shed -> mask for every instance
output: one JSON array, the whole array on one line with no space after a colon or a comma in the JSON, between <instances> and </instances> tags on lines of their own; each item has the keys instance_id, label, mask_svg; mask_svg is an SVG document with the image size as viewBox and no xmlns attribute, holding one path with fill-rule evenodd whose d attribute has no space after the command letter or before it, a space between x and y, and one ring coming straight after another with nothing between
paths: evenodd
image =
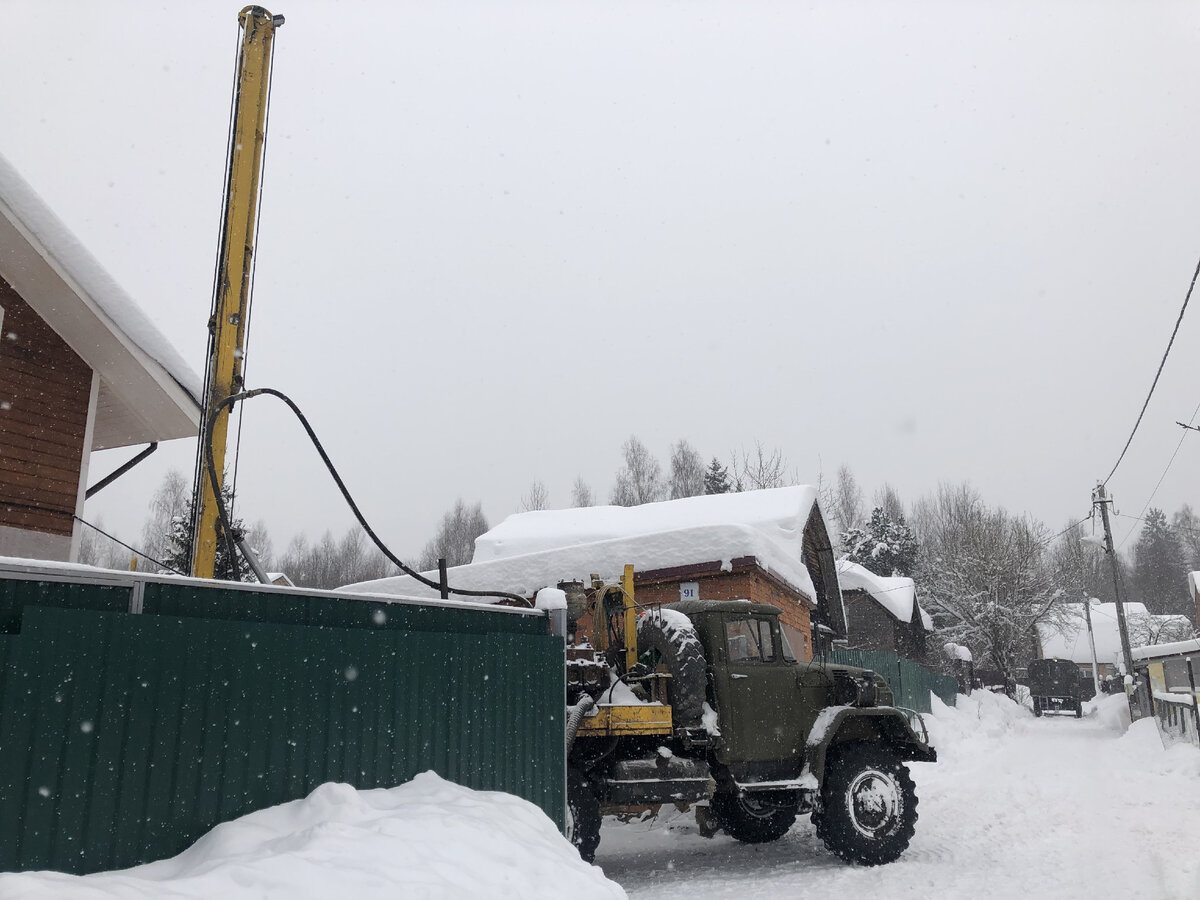
<instances>
[{"instance_id":1,"label":"shed","mask_svg":"<svg viewBox=\"0 0 1200 900\"><path fill-rule=\"evenodd\" d=\"M80 542L76 516L82 515L91 451L195 436L199 431L201 381L158 330L2 156L0 161L0 459L0 555L57 560L75 560Z\"/></svg>"},{"instance_id":2,"label":"shed","mask_svg":"<svg viewBox=\"0 0 1200 900\"><path fill-rule=\"evenodd\" d=\"M500 590L532 597L540 588L566 581L588 581L593 574L614 582L628 563L634 566L638 603L663 603L683 599L746 599L778 606L789 637L800 657L811 658L813 625L826 625L835 635L845 634L845 619L830 540L813 487L793 487L679 499L630 507L593 507L529 512L513 515L477 539L472 563L448 570L448 584L459 588ZM436 597L437 592L405 575L347 586L346 590Z\"/></svg>"},{"instance_id":3,"label":"shed","mask_svg":"<svg viewBox=\"0 0 1200 900\"><path fill-rule=\"evenodd\" d=\"M907 577L887 577L878 575L860 565L843 558L837 562L838 577L847 614L847 639L849 649L857 649L896 652L899 656L923 663L927 657L926 634L934 629L932 619L918 604L914 579Z\"/></svg>"}]
</instances>

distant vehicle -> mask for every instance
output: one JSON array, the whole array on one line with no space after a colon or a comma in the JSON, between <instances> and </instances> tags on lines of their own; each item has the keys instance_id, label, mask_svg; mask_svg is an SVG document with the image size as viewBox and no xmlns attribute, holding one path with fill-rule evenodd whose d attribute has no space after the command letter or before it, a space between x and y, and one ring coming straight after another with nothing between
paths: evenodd
<instances>
[{"instance_id":1,"label":"distant vehicle","mask_svg":"<svg viewBox=\"0 0 1200 900\"><path fill-rule=\"evenodd\" d=\"M1029 687L1035 716L1040 716L1048 712L1060 713L1073 712L1077 718L1082 717L1082 681L1079 668L1073 661L1056 658L1034 660L1029 663L1028 670Z\"/></svg>"}]
</instances>

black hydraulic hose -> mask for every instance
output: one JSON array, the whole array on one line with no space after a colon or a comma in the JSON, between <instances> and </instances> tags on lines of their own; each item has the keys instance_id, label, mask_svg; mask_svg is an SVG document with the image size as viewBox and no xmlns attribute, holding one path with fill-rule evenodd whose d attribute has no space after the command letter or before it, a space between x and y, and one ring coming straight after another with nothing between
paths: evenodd
<instances>
[{"instance_id":1,"label":"black hydraulic hose","mask_svg":"<svg viewBox=\"0 0 1200 900\"><path fill-rule=\"evenodd\" d=\"M225 505L218 484L212 441L213 428L217 417L222 410L236 402L264 394L276 397L284 402L298 418L354 515L368 536L385 557L407 574L428 587L441 590L444 586L427 578L407 565L392 553L374 532L359 509L307 419L295 403L280 391L270 388L258 388L232 395L218 402L209 416L207 435L211 436L205 447L205 458L209 479L216 499L219 515L228 545L231 559L236 559L236 546L232 537L232 530ZM528 607L533 605L528 599L517 594L498 591L478 591L448 587L448 592L455 595L479 597L500 597L517 601Z\"/></svg>"}]
</instances>

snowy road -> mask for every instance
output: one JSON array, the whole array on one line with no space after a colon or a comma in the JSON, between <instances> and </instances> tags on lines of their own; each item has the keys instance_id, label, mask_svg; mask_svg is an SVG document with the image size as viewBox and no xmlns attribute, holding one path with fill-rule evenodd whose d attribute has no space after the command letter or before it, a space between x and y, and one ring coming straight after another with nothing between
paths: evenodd
<instances>
[{"instance_id":1,"label":"snowy road","mask_svg":"<svg viewBox=\"0 0 1200 900\"><path fill-rule=\"evenodd\" d=\"M722 834L710 841L699 836L691 814L665 816L655 823L606 824L596 862L634 898L706 900L710 898L970 898L976 900L995 898L1140 898L1168 900L1200 898L1200 752L1186 746L1163 750L1152 721L1140 722L1123 735L1116 711L1123 701L1112 697L1082 719L1050 717L1040 719L1002 699L978 694L932 724L941 757L939 764L912 764L920 800L920 819L912 846L897 864L873 869L846 866L823 849L806 817L775 845L743 846Z\"/></svg>"}]
</instances>

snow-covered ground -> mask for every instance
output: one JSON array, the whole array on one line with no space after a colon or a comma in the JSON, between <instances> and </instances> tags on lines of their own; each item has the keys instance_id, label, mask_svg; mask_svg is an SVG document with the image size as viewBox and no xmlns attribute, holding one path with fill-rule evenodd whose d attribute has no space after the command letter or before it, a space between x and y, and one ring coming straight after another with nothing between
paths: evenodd
<instances>
[{"instance_id":1,"label":"snow-covered ground","mask_svg":"<svg viewBox=\"0 0 1200 900\"><path fill-rule=\"evenodd\" d=\"M345 784L323 784L305 799L262 810L217 827L178 857L123 871L79 877L50 873L0 875L0 899L9 900L304 900L454 900L472 898L523 900L615 900L625 895L596 868L585 864L540 808L509 794L473 791L445 781L429 771L397 789L358 791Z\"/></svg>"},{"instance_id":2,"label":"snow-covered ground","mask_svg":"<svg viewBox=\"0 0 1200 900\"><path fill-rule=\"evenodd\" d=\"M711 840L700 837L691 814L664 814L658 822L623 824L607 821L596 862L634 898L705 900L712 898L838 898L973 898L1009 898L1195 900L1200 888L1200 751L1183 745L1164 751L1153 722L1144 720L1125 731L1122 696L1088 705L1085 717L1033 717L1029 711L992 694L978 692L971 698L960 697L958 710L941 709L930 723L942 759L936 764L911 764L920 799L917 833L908 852L895 864L877 868L849 867L825 851L805 818L776 844L744 846L721 834Z\"/></svg>"},{"instance_id":3,"label":"snow-covered ground","mask_svg":"<svg viewBox=\"0 0 1200 900\"><path fill-rule=\"evenodd\" d=\"M954 709L940 708L928 720L942 759L936 764L912 764L920 798L918 831L907 854L889 867L863 868L846 865L825 852L805 819L774 845L743 846L724 836L700 838L692 815L671 813L649 823L606 822L596 867L585 866L540 810L510 795L469 791L428 773L397 789L358 792L344 785L323 785L308 798L256 813L219 827L177 858L121 872L77 878L49 873L0 875L0 898L7 900L98 900L164 898L459 898L618 898L623 885L631 898L706 900L713 898L923 898L1010 898L1191 900L1200 896L1200 751L1186 745L1164 750L1151 720L1129 727L1122 697L1087 705L1087 716L1034 718L1026 708L980 691Z\"/></svg>"}]
</instances>

